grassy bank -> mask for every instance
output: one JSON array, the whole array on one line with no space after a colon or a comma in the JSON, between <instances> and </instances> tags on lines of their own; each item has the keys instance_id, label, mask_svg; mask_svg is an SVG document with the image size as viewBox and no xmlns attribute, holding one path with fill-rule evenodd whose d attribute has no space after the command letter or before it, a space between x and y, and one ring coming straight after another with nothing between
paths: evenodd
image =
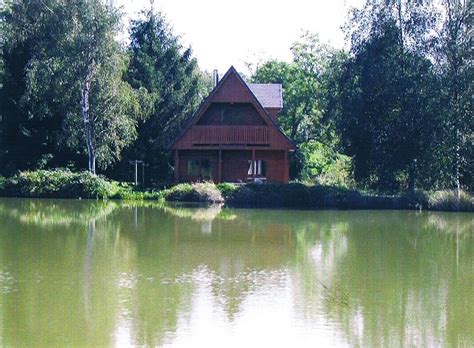
<instances>
[{"instance_id":1,"label":"grassy bank","mask_svg":"<svg viewBox=\"0 0 474 348\"><path fill-rule=\"evenodd\" d=\"M313 186L296 183L288 184L250 184L242 185L222 184L217 186L224 196L227 205L235 207L301 208L306 209L417 209L470 212L474 211L474 196L462 191L459 200L454 191L420 192L412 194L387 195L374 193L370 193L338 187L317 185Z\"/></svg>"},{"instance_id":2,"label":"grassy bank","mask_svg":"<svg viewBox=\"0 0 474 348\"><path fill-rule=\"evenodd\" d=\"M9 178L0 178L0 195L6 197L47 198L53 198L116 199L157 199L161 197L159 192L145 192L137 191L129 184L109 180L104 177L92 174L86 171L80 172L73 172L66 170L39 170L35 171L26 171Z\"/></svg>"},{"instance_id":3,"label":"grassy bank","mask_svg":"<svg viewBox=\"0 0 474 348\"><path fill-rule=\"evenodd\" d=\"M459 199L454 191L418 192L414 195L410 194L388 195L370 193L338 187L317 185L313 186L299 183L281 184L217 184L209 183L181 184L158 191L140 191L135 189L133 185L111 181L103 177L84 172L75 173L65 170L46 171L40 170L28 172L22 172L10 178L0 178L0 195L10 197L51 198L80 198L138 200L158 200L209 203L225 203L228 207L267 208L317 209L416 209L474 212L474 197L469 193L461 192Z\"/></svg>"}]
</instances>

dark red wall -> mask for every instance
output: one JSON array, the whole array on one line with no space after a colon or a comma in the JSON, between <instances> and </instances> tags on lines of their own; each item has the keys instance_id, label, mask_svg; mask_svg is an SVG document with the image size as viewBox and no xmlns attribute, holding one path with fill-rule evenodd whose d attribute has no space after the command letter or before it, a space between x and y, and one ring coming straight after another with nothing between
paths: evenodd
<instances>
[{"instance_id":1,"label":"dark red wall","mask_svg":"<svg viewBox=\"0 0 474 348\"><path fill-rule=\"evenodd\" d=\"M247 181L248 173L248 161L252 159L252 150L222 150L222 176L221 181L230 182L243 182ZM219 181L218 174L219 173L218 164L219 154L218 150L202 150L179 150L178 177L178 181L182 182L191 181L198 181L200 178L188 175L188 160L199 159L209 159L212 167L212 180L216 182ZM288 182L288 167L285 158L285 151L261 150L255 150L255 160L262 160L266 162L266 175L267 181L278 182Z\"/></svg>"},{"instance_id":2,"label":"dark red wall","mask_svg":"<svg viewBox=\"0 0 474 348\"><path fill-rule=\"evenodd\" d=\"M279 108L266 108L266 109L271 116L274 121L278 124L278 115L281 111L281 109Z\"/></svg>"}]
</instances>

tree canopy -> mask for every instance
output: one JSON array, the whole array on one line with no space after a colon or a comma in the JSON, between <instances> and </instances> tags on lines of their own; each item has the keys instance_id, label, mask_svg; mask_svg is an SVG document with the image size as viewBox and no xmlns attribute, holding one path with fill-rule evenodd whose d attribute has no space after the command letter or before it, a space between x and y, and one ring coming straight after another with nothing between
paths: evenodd
<instances>
[{"instance_id":1,"label":"tree canopy","mask_svg":"<svg viewBox=\"0 0 474 348\"><path fill-rule=\"evenodd\" d=\"M366 0L360 8L352 9L344 29L350 49L338 50L320 41L317 35L306 32L291 47L292 59L288 61L269 59L256 66L249 79L253 82L283 84L284 107L278 118L279 127L299 146L291 158L291 178L341 185L352 185L384 191L449 188L472 190L474 166L473 95L474 68L472 52L472 30L473 2L466 0L411 1L407 0ZM51 0L33 1L6 1L0 15L0 175L10 175L19 170L62 167L97 169L116 179L130 180L131 162L138 160L146 164L147 184L166 182L172 178L173 158L167 146L180 132L211 87L210 77L201 71L190 47L184 47L163 14L148 10L130 22L129 43L118 42L122 16L117 8L102 0L79 1Z\"/></svg>"},{"instance_id":2,"label":"tree canopy","mask_svg":"<svg viewBox=\"0 0 474 348\"><path fill-rule=\"evenodd\" d=\"M168 145L181 130L188 119L197 108L202 99L209 91L209 81L199 69L195 58L193 58L191 48L186 48L182 46L178 37L173 34L163 15L150 11L142 14L143 18L132 21L130 31L130 45L128 49L130 60L124 79L136 90L140 91L140 97L142 105L142 117L137 125L138 137L124 153L124 160L121 164L120 168L122 172L127 172L130 160L143 160L148 166L148 179L152 181L163 181L171 176L172 168L172 157L167 149Z\"/></svg>"},{"instance_id":3,"label":"tree canopy","mask_svg":"<svg viewBox=\"0 0 474 348\"><path fill-rule=\"evenodd\" d=\"M134 92L122 77L126 58L114 37L119 29L119 12L98 0L92 1L72 3L60 1L30 2L14 2L4 15L5 40L3 50L3 56L6 63L2 92L2 125L6 164L13 169L31 168L49 164L62 165L69 159L80 158L87 152L89 160L88 169L95 172L96 158L100 167L104 168L120 158L121 150L135 138L135 119L140 109ZM87 107L87 116L83 113Z\"/></svg>"}]
</instances>

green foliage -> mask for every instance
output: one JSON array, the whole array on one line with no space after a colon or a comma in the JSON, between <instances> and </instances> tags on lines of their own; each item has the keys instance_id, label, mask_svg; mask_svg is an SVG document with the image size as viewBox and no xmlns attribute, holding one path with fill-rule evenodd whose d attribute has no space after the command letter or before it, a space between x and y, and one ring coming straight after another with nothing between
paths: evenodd
<instances>
[{"instance_id":1,"label":"green foliage","mask_svg":"<svg viewBox=\"0 0 474 348\"><path fill-rule=\"evenodd\" d=\"M6 182L6 178L2 176L0 176L0 191L1 193L4 189Z\"/></svg>"},{"instance_id":2,"label":"green foliage","mask_svg":"<svg viewBox=\"0 0 474 348\"><path fill-rule=\"evenodd\" d=\"M233 183L220 183L216 185L217 188L221 193L224 199L225 200L229 199L238 189L238 185Z\"/></svg>"},{"instance_id":3,"label":"green foliage","mask_svg":"<svg viewBox=\"0 0 474 348\"><path fill-rule=\"evenodd\" d=\"M307 185L299 183L281 184L270 184L253 184L237 185L230 190L226 197L226 205L234 207L257 207L323 209L420 209L462 211L474 211L474 197L464 192L459 201L454 195L454 191L431 194L418 191L410 194L390 196L364 192L335 186Z\"/></svg>"},{"instance_id":4,"label":"green foliage","mask_svg":"<svg viewBox=\"0 0 474 348\"><path fill-rule=\"evenodd\" d=\"M340 76L338 106L333 113L345 152L353 158L354 177L356 181L369 187L386 190L397 190L401 188L397 178L408 177L409 185L413 190L418 173L430 173L433 151L437 145L436 141L440 138L442 127L439 121L440 85L433 66L427 58L422 45L417 43L428 31L426 14L416 22L411 22L411 17L425 14L416 6L410 7L406 13L401 14L393 9L396 3L372 7L368 2L366 7L352 18L350 30L352 41L351 56L345 62Z\"/></svg>"},{"instance_id":5,"label":"green foliage","mask_svg":"<svg viewBox=\"0 0 474 348\"><path fill-rule=\"evenodd\" d=\"M255 82L283 84L284 107L277 120L284 131L300 148L290 158L290 176L306 182L349 187L357 186L388 192L415 191L415 186L427 190L450 188L472 190L474 169L473 108L472 1L444 0L438 3L402 0L380 1L367 0L360 10L352 10L345 31L352 47L346 54L320 42L317 36L306 33L291 48L293 58L290 62L268 60L256 68L250 79ZM169 182L173 168L168 143L179 133L210 87L210 77L200 71L190 49L183 47L162 14L149 12L140 19L132 21L128 51L123 50L116 39L120 24L121 12L100 0L69 2L52 0L36 1L6 1L0 13L1 47L0 70L0 174L9 176L19 171L60 167L84 168L86 152L91 170L95 161L114 178L129 179L130 160L142 160L148 164L146 179L152 184ZM240 196L244 202L258 196L251 186L218 186L224 197ZM159 199L159 193L136 192L132 187L118 186L115 196L130 199Z\"/></svg>"},{"instance_id":6,"label":"green foliage","mask_svg":"<svg viewBox=\"0 0 474 348\"><path fill-rule=\"evenodd\" d=\"M304 165L300 177L303 181L317 182L322 185L347 186L353 185L351 178L351 158L336 151L331 147L317 141L309 141L300 146L300 149L304 156Z\"/></svg>"},{"instance_id":7,"label":"green foliage","mask_svg":"<svg viewBox=\"0 0 474 348\"><path fill-rule=\"evenodd\" d=\"M274 60L270 60L257 67L252 77L252 81L262 83L281 83L283 87L283 109L278 118L278 123L285 133L299 146L301 151L294 154L291 159L290 166L290 177L308 180L313 180L318 176L326 182L337 183L348 179L348 172L336 173L330 169L339 168L344 160L342 156L336 156L338 139L333 130L333 125L327 115L332 106L336 87L335 80L344 54L319 41L319 37L306 32L292 47L293 59L291 63ZM328 163L325 159L318 158L319 152L316 144L335 155L329 158L340 161Z\"/></svg>"},{"instance_id":8,"label":"green foliage","mask_svg":"<svg viewBox=\"0 0 474 348\"><path fill-rule=\"evenodd\" d=\"M434 52L441 74L443 98L442 118L443 132L436 154L439 171L444 182L443 187L454 187L459 191L462 186L472 190L474 186L474 124L473 120L474 110L474 101L473 97L474 91L474 58L472 46L472 28L474 8L474 1L442 0L442 10L440 16L443 20L439 30Z\"/></svg>"},{"instance_id":9,"label":"green foliage","mask_svg":"<svg viewBox=\"0 0 474 348\"><path fill-rule=\"evenodd\" d=\"M192 184L184 183L183 184L179 184L169 189L163 191L163 197L168 201L196 202L209 203L220 203L224 202L224 198L222 197L221 193L217 187L212 183L196 183Z\"/></svg>"},{"instance_id":10,"label":"green foliage","mask_svg":"<svg viewBox=\"0 0 474 348\"><path fill-rule=\"evenodd\" d=\"M161 200L163 196L161 192L151 191L136 191L133 185L108 180L104 177L93 174L88 171L76 172L72 172L68 170L59 169L57 170L47 170L27 171L23 172L6 179L0 176L0 194L5 196L16 197L49 198L93 198L112 199L135 200Z\"/></svg>"},{"instance_id":11,"label":"green foliage","mask_svg":"<svg viewBox=\"0 0 474 348\"><path fill-rule=\"evenodd\" d=\"M428 195L428 207L433 210L448 211L455 211L474 212L474 197L468 193L464 191L460 191L459 194L453 190L444 190L442 191L436 191Z\"/></svg>"},{"instance_id":12,"label":"green foliage","mask_svg":"<svg viewBox=\"0 0 474 348\"><path fill-rule=\"evenodd\" d=\"M0 20L2 37L1 43L3 70L0 92L0 153L2 165L0 171L4 174L10 174L19 169L35 168L40 157L47 152L61 155L53 150L60 139L58 135L61 128L61 116L58 110L49 107L37 108L33 106L34 100L30 100L27 95L29 84L28 66L33 57L37 43L42 41L47 36L53 37L62 30L64 22L52 23L53 19L47 12L52 1L38 2L18 1L20 2L9 2L7 6L3 7Z\"/></svg>"},{"instance_id":13,"label":"green foliage","mask_svg":"<svg viewBox=\"0 0 474 348\"><path fill-rule=\"evenodd\" d=\"M118 199L129 201L169 201L211 203L222 203L234 207L252 207L334 209L422 209L452 211L474 211L474 197L466 192L461 192L458 198L456 191L416 192L412 194L397 196L370 194L355 190L335 186L307 185L301 183L279 184L236 184L224 183L216 185L212 183L183 183L161 191L137 191L133 185L108 180L87 171L79 172L72 172L68 170L38 170L22 172L7 179L0 177L0 195L12 197L51 198L85 198Z\"/></svg>"},{"instance_id":14,"label":"green foliage","mask_svg":"<svg viewBox=\"0 0 474 348\"><path fill-rule=\"evenodd\" d=\"M271 184L248 184L239 186L228 199L226 203L232 206L245 207L274 207L297 208L331 208L354 209L363 207L362 195L356 191L353 191L341 188L325 186L311 186L299 183L281 184Z\"/></svg>"},{"instance_id":15,"label":"green foliage","mask_svg":"<svg viewBox=\"0 0 474 348\"><path fill-rule=\"evenodd\" d=\"M143 160L148 166L147 180L154 182L167 181L172 175L172 157L167 149L171 140L175 138L208 91L208 86L205 82L190 48L184 48L172 31L162 14L149 12L141 19L132 21L130 30L131 42L129 47L130 63L124 77L134 89L139 91L142 105L143 117L138 123L138 137L124 154L124 159L112 174L117 176L120 172L129 167L129 160Z\"/></svg>"},{"instance_id":16,"label":"green foliage","mask_svg":"<svg viewBox=\"0 0 474 348\"><path fill-rule=\"evenodd\" d=\"M89 139L95 151L88 156L98 160L99 167L105 168L118 159L123 148L136 137L136 116L141 109L135 94L122 78L126 65L124 54L115 38L119 30L120 14L112 7L99 0L71 3L50 0L46 1L16 1L3 11L2 31L4 35L2 57L5 64L5 72L2 82L3 86L0 100L2 108L2 147L4 151L4 171L10 173L17 169L27 169L65 165L72 160L82 164L86 148L86 139ZM86 108L89 116L87 122L82 113ZM87 84L89 95L85 99L84 92ZM81 105L87 99L89 106Z\"/></svg>"},{"instance_id":17,"label":"green foliage","mask_svg":"<svg viewBox=\"0 0 474 348\"><path fill-rule=\"evenodd\" d=\"M22 172L10 178L6 179L2 194L13 197L56 198L108 198L114 196L119 192L120 188L119 183L111 182L102 177L93 174L89 172L83 172L75 173L65 170L57 170L53 171L44 170L28 171Z\"/></svg>"},{"instance_id":18,"label":"green foliage","mask_svg":"<svg viewBox=\"0 0 474 348\"><path fill-rule=\"evenodd\" d=\"M270 60L259 66L251 78L253 82L264 83L282 83L284 103L283 109L278 118L278 123L289 137L299 145L324 134L323 118L326 102L326 94L328 79L327 73L332 60L340 53L331 47L320 42L319 37L306 32L292 47L293 61L289 63L275 60Z\"/></svg>"}]
</instances>

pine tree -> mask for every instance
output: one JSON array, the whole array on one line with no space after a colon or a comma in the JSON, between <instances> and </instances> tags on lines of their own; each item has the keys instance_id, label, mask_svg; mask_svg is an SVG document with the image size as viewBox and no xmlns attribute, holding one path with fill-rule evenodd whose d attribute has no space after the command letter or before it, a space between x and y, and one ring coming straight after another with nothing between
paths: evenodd
<instances>
[{"instance_id":1,"label":"pine tree","mask_svg":"<svg viewBox=\"0 0 474 348\"><path fill-rule=\"evenodd\" d=\"M140 91L140 98L144 112L138 126L138 138L126 152L120 166L116 169L114 174L123 178L128 178L124 174L130 166L129 160L143 160L147 165L147 181L162 181L169 178L172 170L171 165L172 157L167 149L168 145L183 127L188 119L196 109L203 97L208 91L208 85L204 82L203 75L198 68L196 60L192 56L191 49L182 46L161 14L149 11L143 19L133 21L130 29L131 43L129 48L130 54L130 64L126 75L126 79L134 89Z\"/></svg>"}]
</instances>

